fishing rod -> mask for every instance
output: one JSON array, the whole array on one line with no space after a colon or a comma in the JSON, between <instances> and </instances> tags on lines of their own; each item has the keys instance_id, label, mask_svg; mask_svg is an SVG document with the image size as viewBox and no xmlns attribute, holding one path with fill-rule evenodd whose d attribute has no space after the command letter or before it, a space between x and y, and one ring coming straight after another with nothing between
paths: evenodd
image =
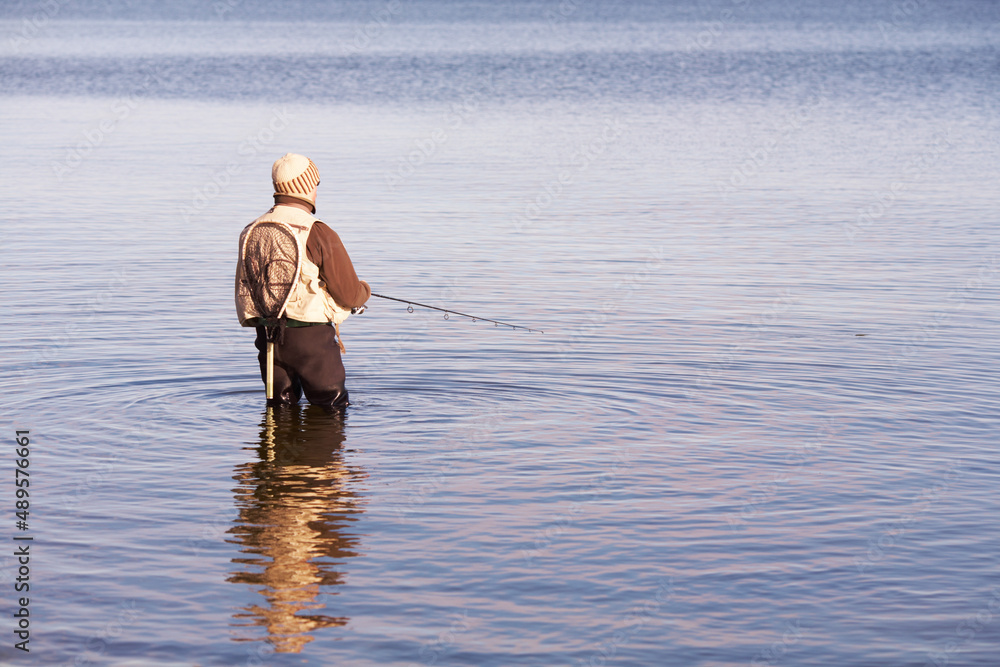
<instances>
[{"instance_id":1,"label":"fishing rod","mask_svg":"<svg viewBox=\"0 0 1000 667\"><path fill-rule=\"evenodd\" d=\"M449 319L449 314L453 314L469 318L475 322L480 320L488 322L492 322L496 326L500 325L510 327L514 330L519 329L523 329L529 332L534 332L545 333L542 330L529 328L524 326L512 324L487 318L470 315L456 311L437 307L408 300L372 293L372 296L380 298L408 304L407 311L413 313L413 306L421 307L445 312L444 319Z\"/></svg>"}]
</instances>

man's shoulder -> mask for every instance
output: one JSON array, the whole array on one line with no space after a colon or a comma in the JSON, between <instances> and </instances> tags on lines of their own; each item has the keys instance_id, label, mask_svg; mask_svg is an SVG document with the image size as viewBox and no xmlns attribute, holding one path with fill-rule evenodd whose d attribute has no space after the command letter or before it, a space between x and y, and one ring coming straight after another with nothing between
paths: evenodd
<instances>
[{"instance_id":1,"label":"man's shoulder","mask_svg":"<svg viewBox=\"0 0 1000 667\"><path fill-rule=\"evenodd\" d=\"M258 216L248 223L241 231L240 236L241 238L246 235L249 230L256 224L273 212L273 208L266 211L262 214Z\"/></svg>"},{"instance_id":2,"label":"man's shoulder","mask_svg":"<svg viewBox=\"0 0 1000 667\"><path fill-rule=\"evenodd\" d=\"M314 236L319 240L339 241L339 235L327 224L318 219L314 221L310 235L311 240Z\"/></svg>"},{"instance_id":3,"label":"man's shoulder","mask_svg":"<svg viewBox=\"0 0 1000 667\"><path fill-rule=\"evenodd\" d=\"M256 219L249 223L241 230L240 234L240 238L242 242L242 240L257 221Z\"/></svg>"}]
</instances>

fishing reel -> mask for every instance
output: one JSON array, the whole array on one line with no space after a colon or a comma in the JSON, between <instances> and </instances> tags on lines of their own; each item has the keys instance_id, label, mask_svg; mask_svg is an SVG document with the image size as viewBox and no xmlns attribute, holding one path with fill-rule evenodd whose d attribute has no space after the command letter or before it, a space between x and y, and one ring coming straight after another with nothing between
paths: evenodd
<instances>
[{"instance_id":1,"label":"fishing reel","mask_svg":"<svg viewBox=\"0 0 1000 667\"><path fill-rule=\"evenodd\" d=\"M352 315L359 315L364 313L366 309L366 305L361 305L363 306L353 307L350 311Z\"/></svg>"}]
</instances>

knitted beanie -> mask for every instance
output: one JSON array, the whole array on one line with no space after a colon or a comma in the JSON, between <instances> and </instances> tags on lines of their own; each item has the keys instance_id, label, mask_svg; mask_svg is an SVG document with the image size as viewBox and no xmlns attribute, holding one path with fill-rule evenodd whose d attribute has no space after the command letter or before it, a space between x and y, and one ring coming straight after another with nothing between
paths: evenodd
<instances>
[{"instance_id":1,"label":"knitted beanie","mask_svg":"<svg viewBox=\"0 0 1000 667\"><path fill-rule=\"evenodd\" d=\"M272 180L276 194L285 194L303 198L315 188L321 182L317 166L308 158L302 155L292 153L288 153L274 162L272 169Z\"/></svg>"}]
</instances>

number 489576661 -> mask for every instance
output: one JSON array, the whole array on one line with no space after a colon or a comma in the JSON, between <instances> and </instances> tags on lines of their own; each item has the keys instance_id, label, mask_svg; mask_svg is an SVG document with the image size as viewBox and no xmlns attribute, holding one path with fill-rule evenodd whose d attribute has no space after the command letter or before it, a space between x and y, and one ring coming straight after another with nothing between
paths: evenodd
<instances>
[{"instance_id":1,"label":"number 489576661","mask_svg":"<svg viewBox=\"0 0 1000 667\"><path fill-rule=\"evenodd\" d=\"M16 431L16 441L19 446L15 451L16 456L20 457L15 460L16 466L15 471L16 497L19 499L16 504L17 509L23 511L26 516L20 517L21 512L18 512L18 519L26 520L29 503L27 499L29 496L28 488L30 484L28 477L30 476L26 469L29 465L29 451L28 446L29 444L28 431Z\"/></svg>"}]
</instances>

